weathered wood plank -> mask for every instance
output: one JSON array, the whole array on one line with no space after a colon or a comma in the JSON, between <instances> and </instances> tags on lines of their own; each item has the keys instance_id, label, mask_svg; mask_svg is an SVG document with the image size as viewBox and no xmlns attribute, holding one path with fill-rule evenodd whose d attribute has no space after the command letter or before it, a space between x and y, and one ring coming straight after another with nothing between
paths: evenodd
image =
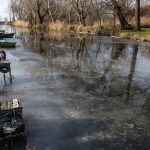
<instances>
[{"instance_id":1,"label":"weathered wood plank","mask_svg":"<svg viewBox=\"0 0 150 150\"><path fill-rule=\"evenodd\" d=\"M22 114L22 109L23 109L21 100L14 98L16 99L7 100L0 102L0 141L9 138L14 138L18 136L19 135L25 134L25 123Z\"/></svg>"}]
</instances>

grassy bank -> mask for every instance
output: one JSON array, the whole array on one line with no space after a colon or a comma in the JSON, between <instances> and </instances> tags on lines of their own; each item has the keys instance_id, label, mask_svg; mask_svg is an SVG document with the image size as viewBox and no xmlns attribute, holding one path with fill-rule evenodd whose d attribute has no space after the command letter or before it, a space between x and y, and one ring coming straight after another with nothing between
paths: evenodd
<instances>
[{"instance_id":1,"label":"grassy bank","mask_svg":"<svg viewBox=\"0 0 150 150\"><path fill-rule=\"evenodd\" d=\"M59 21L55 23L50 23L48 26L48 28L49 30L58 31L74 32L81 33L89 33L96 34L100 32L101 30L101 29L98 24L96 24L89 26L85 26L77 24L67 24L63 22L59 22Z\"/></svg>"},{"instance_id":2,"label":"grassy bank","mask_svg":"<svg viewBox=\"0 0 150 150\"><path fill-rule=\"evenodd\" d=\"M125 38L136 40L145 41L150 41L150 28L142 28L141 31L136 32L138 31L124 30L117 31L118 36Z\"/></svg>"},{"instance_id":3,"label":"grassy bank","mask_svg":"<svg viewBox=\"0 0 150 150\"><path fill-rule=\"evenodd\" d=\"M79 33L83 33L87 34L88 33L97 35L110 36L118 36L123 38L136 40L145 41L150 41L150 28L142 28L141 31L127 30L121 30L118 28L119 29L114 29L114 28L110 26L101 27L100 28L98 24L95 24L91 26L85 26L74 24L76 25L61 23L63 22L60 22L56 23L47 25L49 30L59 31L74 32Z\"/></svg>"},{"instance_id":4,"label":"grassy bank","mask_svg":"<svg viewBox=\"0 0 150 150\"><path fill-rule=\"evenodd\" d=\"M138 32L130 30L123 30L115 29L112 27L111 26L99 27L99 24L97 23L93 24L95 25L86 26L75 24L67 24L63 22L57 21L59 22L54 23L39 25L30 26L28 22L22 21L16 21L12 23L13 26L25 28L42 29L44 29L52 31L58 31L73 32L77 33L92 34L98 35L113 36L118 36L124 38L136 40L145 41L150 41L150 28L142 28L142 30Z\"/></svg>"}]
</instances>

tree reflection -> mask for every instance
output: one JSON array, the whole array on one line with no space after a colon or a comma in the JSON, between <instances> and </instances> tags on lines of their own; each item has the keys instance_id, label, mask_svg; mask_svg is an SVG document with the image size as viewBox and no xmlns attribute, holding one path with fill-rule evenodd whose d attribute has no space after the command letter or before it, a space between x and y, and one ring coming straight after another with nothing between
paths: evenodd
<instances>
[{"instance_id":1,"label":"tree reflection","mask_svg":"<svg viewBox=\"0 0 150 150\"><path fill-rule=\"evenodd\" d=\"M100 96L104 96L113 98L115 97L127 100L131 99L131 89L136 87L132 83L135 70L136 63L138 51L138 45L134 45L132 54L130 54L130 44L124 42L119 40L109 40L101 38L96 40L90 37L73 35L68 35L64 37L60 34L55 33L55 34L48 37L38 33L34 34L28 37L26 36L24 37L29 39L25 41L34 49L38 49L37 51L41 53L46 55L48 62L49 71L53 74L53 72L65 73L65 76L72 78L75 82L78 81L78 82L85 92L98 94ZM130 70L129 75L128 72L128 64L130 57L132 55L130 66ZM125 78L128 73L128 79ZM136 95L134 91L133 96Z\"/></svg>"},{"instance_id":2,"label":"tree reflection","mask_svg":"<svg viewBox=\"0 0 150 150\"><path fill-rule=\"evenodd\" d=\"M86 46L85 42L85 38L80 38L79 41L79 43L76 54L76 59L79 60L80 59L81 60L83 56L84 51L86 51L85 46Z\"/></svg>"},{"instance_id":3,"label":"tree reflection","mask_svg":"<svg viewBox=\"0 0 150 150\"><path fill-rule=\"evenodd\" d=\"M78 81L79 86L82 86L85 92L97 94L102 97L105 96L105 97L125 99L127 101L132 98L131 92L133 79L135 71L137 57L139 45L134 45L132 48L132 54L130 66L130 70L128 75L128 79L118 71L125 70L120 62L125 63L128 63L128 60L125 60L131 58L127 56L127 51L131 48L124 43L112 43L111 45L107 45L107 50L105 45L100 39L96 46L96 50L91 52L91 48L88 42L87 38L79 37L76 39L72 36L70 36L68 42L69 45L67 46L59 44L58 45L52 44L50 46L47 55L49 66L51 69L51 73L56 70L58 71L65 72L66 77L72 77L76 83ZM138 90L141 90L140 87L137 87ZM135 85L133 85L133 89L135 89ZM135 96L135 91L132 95ZM75 86L74 84L69 86ZM106 58L105 54L107 56L107 60ZM125 66L128 64L125 64L124 68Z\"/></svg>"},{"instance_id":4,"label":"tree reflection","mask_svg":"<svg viewBox=\"0 0 150 150\"><path fill-rule=\"evenodd\" d=\"M121 54L122 54L123 50L125 50L126 46L124 43L120 43L116 45L117 44L112 43L112 49L111 58L114 60L118 59Z\"/></svg>"},{"instance_id":5,"label":"tree reflection","mask_svg":"<svg viewBox=\"0 0 150 150\"><path fill-rule=\"evenodd\" d=\"M113 70L112 66L115 64L119 57L125 49L126 47L126 45L122 43L120 43L116 45L114 44L112 44L111 49L111 54L110 59L109 59L105 62L105 59L104 60L105 63L103 65L102 63L103 69L103 73L98 75L97 77L93 79L95 81L91 84L87 84L87 91L91 90L95 90L97 89L99 93L101 93L103 96L105 93L105 96L112 96L113 94L112 95L113 90L111 89L113 89L112 80L113 82L115 77L116 78L113 74Z\"/></svg>"},{"instance_id":6,"label":"tree reflection","mask_svg":"<svg viewBox=\"0 0 150 150\"><path fill-rule=\"evenodd\" d=\"M83 55L85 51L87 54L86 43L85 38L80 37L78 40L77 49L75 48L72 50L74 51L73 54L73 73L74 77L79 78L81 79L82 77L81 78L82 67Z\"/></svg>"},{"instance_id":7,"label":"tree reflection","mask_svg":"<svg viewBox=\"0 0 150 150\"><path fill-rule=\"evenodd\" d=\"M130 68L130 72L128 76L127 93L126 91L126 100L129 100L130 99L130 95L132 83L135 70L136 63L138 51L138 45L134 45L133 47L133 51L132 56Z\"/></svg>"}]
</instances>

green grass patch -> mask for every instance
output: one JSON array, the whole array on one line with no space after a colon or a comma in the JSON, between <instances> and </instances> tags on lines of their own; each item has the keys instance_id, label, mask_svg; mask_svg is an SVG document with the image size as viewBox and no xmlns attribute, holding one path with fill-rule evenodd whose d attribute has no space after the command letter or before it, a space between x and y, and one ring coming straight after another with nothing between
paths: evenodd
<instances>
[{"instance_id":1,"label":"green grass patch","mask_svg":"<svg viewBox=\"0 0 150 150\"><path fill-rule=\"evenodd\" d=\"M128 38L136 40L146 41L150 41L150 28L142 28L141 31L129 30L118 30L117 33L119 36L126 38Z\"/></svg>"}]
</instances>

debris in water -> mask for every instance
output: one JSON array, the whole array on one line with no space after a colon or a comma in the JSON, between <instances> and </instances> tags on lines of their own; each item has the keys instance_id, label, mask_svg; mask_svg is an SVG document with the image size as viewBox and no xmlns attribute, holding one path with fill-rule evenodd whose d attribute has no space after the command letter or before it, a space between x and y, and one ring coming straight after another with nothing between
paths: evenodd
<instances>
[{"instance_id":1,"label":"debris in water","mask_svg":"<svg viewBox=\"0 0 150 150\"><path fill-rule=\"evenodd\" d=\"M135 128L135 125L133 124L125 123L126 126L131 129Z\"/></svg>"},{"instance_id":2,"label":"debris in water","mask_svg":"<svg viewBox=\"0 0 150 150\"><path fill-rule=\"evenodd\" d=\"M3 140L10 138L15 138L19 136L25 135L25 125L24 120L22 114L22 104L20 100L16 99L11 99L13 100L8 100L0 102L0 141Z\"/></svg>"}]
</instances>

